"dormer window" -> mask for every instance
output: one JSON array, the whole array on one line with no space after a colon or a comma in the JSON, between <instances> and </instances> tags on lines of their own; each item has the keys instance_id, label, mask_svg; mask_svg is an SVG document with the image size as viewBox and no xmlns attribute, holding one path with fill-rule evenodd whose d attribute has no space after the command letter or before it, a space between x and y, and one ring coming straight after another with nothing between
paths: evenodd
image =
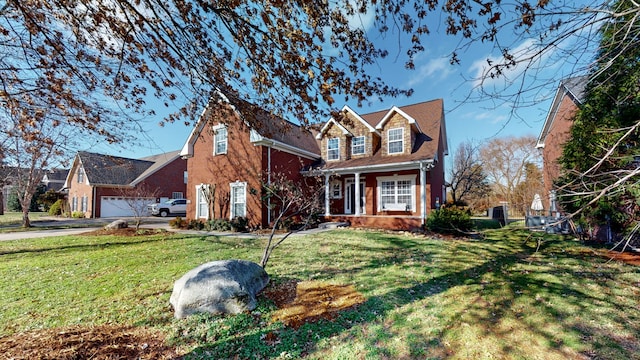
<instances>
[{"instance_id":1,"label":"dormer window","mask_svg":"<svg viewBox=\"0 0 640 360\"><path fill-rule=\"evenodd\" d=\"M354 137L352 140L352 155L361 155L365 153L365 137L363 136L357 136L359 137Z\"/></svg>"},{"instance_id":2,"label":"dormer window","mask_svg":"<svg viewBox=\"0 0 640 360\"><path fill-rule=\"evenodd\" d=\"M404 152L404 129L402 128L389 129L387 134L388 140L388 154L395 154Z\"/></svg>"},{"instance_id":3,"label":"dormer window","mask_svg":"<svg viewBox=\"0 0 640 360\"><path fill-rule=\"evenodd\" d=\"M214 155L223 154L227 154L227 130L225 126L221 126L215 129L214 141Z\"/></svg>"},{"instance_id":4,"label":"dormer window","mask_svg":"<svg viewBox=\"0 0 640 360\"><path fill-rule=\"evenodd\" d=\"M330 160L339 160L339 138L329 138L327 142L327 159Z\"/></svg>"}]
</instances>

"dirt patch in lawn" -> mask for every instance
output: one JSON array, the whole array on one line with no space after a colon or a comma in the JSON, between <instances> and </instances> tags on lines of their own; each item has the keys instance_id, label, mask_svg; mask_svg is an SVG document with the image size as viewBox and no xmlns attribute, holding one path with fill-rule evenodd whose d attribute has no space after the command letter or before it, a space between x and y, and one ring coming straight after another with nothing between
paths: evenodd
<instances>
[{"instance_id":1,"label":"dirt patch in lawn","mask_svg":"<svg viewBox=\"0 0 640 360\"><path fill-rule=\"evenodd\" d=\"M264 295L275 303L278 309L272 316L272 321L282 321L285 325L296 329L306 323L313 322L323 319L331 320L335 318L339 312L351 309L365 302L365 297L354 289L353 285L342 285L316 281L299 281L291 280L265 289Z\"/></svg>"},{"instance_id":2,"label":"dirt patch in lawn","mask_svg":"<svg viewBox=\"0 0 640 360\"><path fill-rule=\"evenodd\" d=\"M623 262L631 265L640 266L640 255L639 253L624 251L626 252L611 251L607 251L606 256L611 259L618 261L622 261Z\"/></svg>"},{"instance_id":3,"label":"dirt patch in lawn","mask_svg":"<svg viewBox=\"0 0 640 360\"><path fill-rule=\"evenodd\" d=\"M15 334L0 339L0 360L9 359L21 360L25 359L98 359L180 359L182 355L174 348L166 345L165 337L162 333L142 327L110 325L90 326L77 325L61 328L46 329ZM287 326L297 328L308 322L313 322L323 319L332 320L341 311L353 308L364 302L365 298L350 285L342 285L313 281L300 282L293 280L269 286L262 294L272 300L279 309L273 314L272 321L281 321ZM266 342L278 342L277 334L273 333L265 337Z\"/></svg>"},{"instance_id":4,"label":"dirt patch in lawn","mask_svg":"<svg viewBox=\"0 0 640 360\"><path fill-rule=\"evenodd\" d=\"M32 331L13 335L9 337L0 338L0 359L59 359L63 360L78 359L175 359L180 357L173 348L166 346L163 335L141 327L129 327L109 325L103 325L94 327L78 326Z\"/></svg>"}]
</instances>

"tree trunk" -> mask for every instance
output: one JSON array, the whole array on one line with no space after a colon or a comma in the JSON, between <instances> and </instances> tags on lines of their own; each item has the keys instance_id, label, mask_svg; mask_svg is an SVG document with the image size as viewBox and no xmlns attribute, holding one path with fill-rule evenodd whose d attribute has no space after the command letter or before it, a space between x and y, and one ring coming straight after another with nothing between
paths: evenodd
<instances>
[{"instance_id":1,"label":"tree trunk","mask_svg":"<svg viewBox=\"0 0 640 360\"><path fill-rule=\"evenodd\" d=\"M22 210L23 216L23 222L22 226L25 228L27 228L31 227L30 223L29 214L29 208L23 206L23 212Z\"/></svg>"}]
</instances>

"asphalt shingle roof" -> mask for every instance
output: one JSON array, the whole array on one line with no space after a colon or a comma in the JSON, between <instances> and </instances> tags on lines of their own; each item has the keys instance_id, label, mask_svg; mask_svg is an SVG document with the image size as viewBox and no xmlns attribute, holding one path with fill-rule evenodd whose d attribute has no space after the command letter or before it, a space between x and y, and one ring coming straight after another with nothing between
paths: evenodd
<instances>
[{"instance_id":1,"label":"asphalt shingle roof","mask_svg":"<svg viewBox=\"0 0 640 360\"><path fill-rule=\"evenodd\" d=\"M437 155L440 137L444 120L443 103L442 98L405 106L399 106L398 109L415 119L417 126L422 132L417 134L413 149L410 154L389 156L383 156L385 150L380 148L370 157L349 159L349 160L334 162L326 162L321 165L324 170L363 167L377 165L384 165L426 160L431 160L436 159ZM389 109L361 115L362 118L373 127L374 127L389 113L390 109Z\"/></svg>"},{"instance_id":2,"label":"asphalt shingle roof","mask_svg":"<svg viewBox=\"0 0 640 360\"><path fill-rule=\"evenodd\" d=\"M152 166L154 165L154 161L133 159L108 155L86 152L82 151L77 153L86 176L89 182L94 185L128 185L136 179Z\"/></svg>"}]
</instances>

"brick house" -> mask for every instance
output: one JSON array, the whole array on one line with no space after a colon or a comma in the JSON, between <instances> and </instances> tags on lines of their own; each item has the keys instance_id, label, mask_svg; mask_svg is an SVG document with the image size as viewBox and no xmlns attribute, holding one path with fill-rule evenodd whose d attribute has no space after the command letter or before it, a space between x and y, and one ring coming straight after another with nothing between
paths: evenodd
<instances>
[{"instance_id":1,"label":"brick house","mask_svg":"<svg viewBox=\"0 0 640 360\"><path fill-rule=\"evenodd\" d=\"M562 155L564 143L570 138L570 130L575 116L582 102L586 85L588 80L588 76L579 76L565 79L561 81L550 108L537 141L536 148L541 150L543 159L543 179L546 192L548 196L543 198L544 208L552 211L556 210L554 204L551 203L554 197L553 182L559 177L561 168L558 159Z\"/></svg>"},{"instance_id":2,"label":"brick house","mask_svg":"<svg viewBox=\"0 0 640 360\"><path fill-rule=\"evenodd\" d=\"M310 165L319 159L319 148L312 132L304 130L295 124L263 114L257 122L261 128L251 128L244 122L240 120L241 116L237 111L225 111L218 113L208 108L204 111L182 149L181 156L187 159L188 178L187 195L189 201L187 205L187 218L197 219L246 217L251 227L267 227L271 222L272 215L262 199L262 184L269 181L270 174L277 172L283 174L292 181L298 181L302 179L301 169ZM213 208L211 216L206 194L206 188L215 189Z\"/></svg>"},{"instance_id":3,"label":"brick house","mask_svg":"<svg viewBox=\"0 0 640 360\"><path fill-rule=\"evenodd\" d=\"M65 182L65 188L68 192L69 209L73 212L79 211L91 218L123 216L133 216L135 212L131 209L132 197L138 202L145 204L172 198L183 198L186 191L186 161L179 156L179 150L138 159L133 159L87 152L78 152L73 163Z\"/></svg>"},{"instance_id":4,"label":"brick house","mask_svg":"<svg viewBox=\"0 0 640 360\"><path fill-rule=\"evenodd\" d=\"M332 118L322 125L320 131L307 131L287 121L264 116L259 123L260 129L249 128L235 111L236 120L229 120L227 111L222 116L206 109L186 142L181 153L188 161L187 197L191 200L187 207L187 218L207 218L209 210L202 188L215 186L214 218L247 217L251 225L267 227L273 219L261 197L261 185L274 172L284 173L293 181L302 180L304 176L322 176L325 186L325 220L330 221L348 221L354 226L407 229L423 224L429 211L445 200L444 164L443 159L448 152L442 99L417 104L361 115L345 106L342 111L344 117L339 120ZM356 197L361 199L361 206L355 207ZM354 183L361 183L357 189Z\"/></svg>"},{"instance_id":5,"label":"brick house","mask_svg":"<svg viewBox=\"0 0 640 360\"><path fill-rule=\"evenodd\" d=\"M448 153L447 138L442 98L362 115L345 106L342 111L342 119L331 119L325 123L317 137L321 144L321 162L314 168L323 174L325 182L325 219L348 221L354 226L400 229L416 228L424 224L428 213L445 201L444 158Z\"/></svg>"}]
</instances>

